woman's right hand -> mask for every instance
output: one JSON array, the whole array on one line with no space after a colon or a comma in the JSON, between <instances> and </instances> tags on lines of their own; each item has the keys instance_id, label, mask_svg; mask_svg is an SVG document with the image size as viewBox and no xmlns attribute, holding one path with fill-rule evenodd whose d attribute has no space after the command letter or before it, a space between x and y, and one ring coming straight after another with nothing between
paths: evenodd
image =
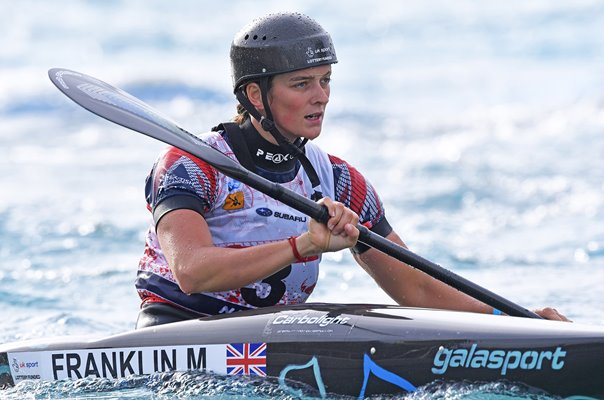
<instances>
[{"instance_id":1,"label":"woman's right hand","mask_svg":"<svg viewBox=\"0 0 604 400\"><path fill-rule=\"evenodd\" d=\"M301 254L306 257L326 252L333 252L354 246L358 240L359 232L356 226L359 220L358 215L351 210L347 208L340 202L334 201L329 198L322 198L318 203L326 206L330 217L326 224L321 223L311 219L308 231L298 238L296 243Z\"/></svg>"}]
</instances>

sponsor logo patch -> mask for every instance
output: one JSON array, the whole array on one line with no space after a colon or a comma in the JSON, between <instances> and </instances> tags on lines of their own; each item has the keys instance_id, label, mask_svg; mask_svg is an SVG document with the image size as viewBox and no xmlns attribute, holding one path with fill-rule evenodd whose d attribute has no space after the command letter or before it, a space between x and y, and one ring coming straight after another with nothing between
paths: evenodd
<instances>
[{"instance_id":1,"label":"sponsor logo patch","mask_svg":"<svg viewBox=\"0 0 604 400\"><path fill-rule=\"evenodd\" d=\"M244 207L244 196L243 192L239 191L234 193L228 194L222 209L229 210L235 210L240 209Z\"/></svg>"},{"instance_id":2,"label":"sponsor logo patch","mask_svg":"<svg viewBox=\"0 0 604 400\"><path fill-rule=\"evenodd\" d=\"M229 180L227 184L228 190L230 192L231 192L240 188L241 187L241 183L239 181L233 180Z\"/></svg>"},{"instance_id":3,"label":"sponsor logo patch","mask_svg":"<svg viewBox=\"0 0 604 400\"><path fill-rule=\"evenodd\" d=\"M272 210L262 207L263 208L258 208L256 209L256 213L261 216L268 217L269 217L273 214Z\"/></svg>"},{"instance_id":4,"label":"sponsor logo patch","mask_svg":"<svg viewBox=\"0 0 604 400\"><path fill-rule=\"evenodd\" d=\"M259 157L264 158L264 160L270 161L274 163L275 164L279 164L289 160L293 158L290 154L286 154L276 153L266 152L259 148L255 156Z\"/></svg>"},{"instance_id":5,"label":"sponsor logo patch","mask_svg":"<svg viewBox=\"0 0 604 400\"><path fill-rule=\"evenodd\" d=\"M276 218L283 219L296 222L300 222L305 223L308 217L304 216L295 215L284 213L277 211L274 212L267 208L263 207L261 208L257 208L256 211L257 214L264 217L270 217L272 216Z\"/></svg>"},{"instance_id":6,"label":"sponsor logo patch","mask_svg":"<svg viewBox=\"0 0 604 400\"><path fill-rule=\"evenodd\" d=\"M331 53L331 47L322 47L316 48L308 47L305 53L308 59L306 60L307 64L313 64L324 61L329 61L333 59L333 56L329 53Z\"/></svg>"}]
</instances>

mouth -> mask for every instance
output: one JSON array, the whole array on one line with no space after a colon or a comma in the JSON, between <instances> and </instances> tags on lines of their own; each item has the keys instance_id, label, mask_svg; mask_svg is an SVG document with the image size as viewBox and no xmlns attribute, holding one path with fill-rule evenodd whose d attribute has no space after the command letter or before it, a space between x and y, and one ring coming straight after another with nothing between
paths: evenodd
<instances>
[{"instance_id":1,"label":"mouth","mask_svg":"<svg viewBox=\"0 0 604 400\"><path fill-rule=\"evenodd\" d=\"M311 121L316 121L321 119L323 115L323 113L321 112L316 112L318 113L309 114L304 116L305 119Z\"/></svg>"}]
</instances>

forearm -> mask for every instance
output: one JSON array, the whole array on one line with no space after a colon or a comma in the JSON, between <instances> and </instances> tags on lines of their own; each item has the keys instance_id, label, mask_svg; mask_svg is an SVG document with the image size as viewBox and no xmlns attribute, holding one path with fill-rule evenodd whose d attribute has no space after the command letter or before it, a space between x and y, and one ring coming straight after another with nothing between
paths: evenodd
<instances>
[{"instance_id":1,"label":"forearm","mask_svg":"<svg viewBox=\"0 0 604 400\"><path fill-rule=\"evenodd\" d=\"M359 234L355 227L359 217L340 204L324 197L321 202L329 208L328 227L313 220L309 224L309 230L298 237L292 242L285 240L244 248L225 248L215 247L207 222L200 214L188 209L180 209L169 212L159 222L157 228L158 239L167 261L182 291L186 293L221 291L240 288L254 282L260 281L302 258L318 255L326 251L335 251L354 245Z\"/></svg>"},{"instance_id":2,"label":"forearm","mask_svg":"<svg viewBox=\"0 0 604 400\"><path fill-rule=\"evenodd\" d=\"M216 247L211 245L193 249L189 254L181 254L177 257L173 257L169 262L175 277L182 291L188 293L223 291L241 288L251 283L259 281L277 272L287 266L298 261L288 240L282 240L260 245L243 248L226 248ZM300 252L304 252L306 256L310 255L305 249L303 238L297 238Z\"/></svg>"},{"instance_id":3,"label":"forearm","mask_svg":"<svg viewBox=\"0 0 604 400\"><path fill-rule=\"evenodd\" d=\"M371 249L356 258L359 263L374 279L379 286L394 300L399 304L405 306L446 309L486 313L493 313L493 308L431 277L425 273L399 261L376 250ZM394 232L387 236L389 240L404 246L403 242Z\"/></svg>"},{"instance_id":4,"label":"forearm","mask_svg":"<svg viewBox=\"0 0 604 400\"><path fill-rule=\"evenodd\" d=\"M292 251L287 241L281 241L248 248L222 248L214 246L213 239L205 219L201 215L194 211L186 209L178 209L168 213L160 220L156 229L159 243L168 264L181 290L186 293L221 291L240 288L253 282L261 280L288 265L293 261Z\"/></svg>"},{"instance_id":5,"label":"forearm","mask_svg":"<svg viewBox=\"0 0 604 400\"><path fill-rule=\"evenodd\" d=\"M455 310L490 314L494 313L494 308L455 289L431 277L425 273L401 262L374 249L371 249L355 258L362 265L384 291L399 304L405 306ZM534 311L540 316L547 319L565 321L569 321L566 317L553 308L547 307ZM403 246L403 241L393 232L386 238Z\"/></svg>"}]
</instances>

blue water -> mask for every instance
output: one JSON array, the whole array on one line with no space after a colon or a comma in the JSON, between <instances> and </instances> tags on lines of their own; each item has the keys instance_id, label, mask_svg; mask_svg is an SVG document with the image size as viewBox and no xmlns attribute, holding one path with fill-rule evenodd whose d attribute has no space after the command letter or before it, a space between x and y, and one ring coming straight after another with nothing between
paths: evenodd
<instances>
[{"instance_id":1,"label":"blue water","mask_svg":"<svg viewBox=\"0 0 604 400\"><path fill-rule=\"evenodd\" d=\"M133 93L193 132L202 132L234 115L228 59L230 39L250 18L270 11L297 10L315 17L333 35L340 62L335 66L331 101L320 145L357 166L380 191L390 221L412 250L528 308L552 305L576 321L604 326L604 224L604 135L604 1L530 1L483 2L478 0L381 2L367 1L130 1L0 1L0 306L2 318L1 342L49 336L119 333L133 328L139 301L132 285L148 219L143 191L145 177L162 144L102 120L71 103L50 84L45 71L59 66L91 74ZM89 381L26 384L0 394L7 398L297 398L272 383L193 374L131 378L121 382ZM312 301L392 303L345 252L328 256ZM479 399L537 398L514 386L471 384L431 386L404 398Z\"/></svg>"}]
</instances>

